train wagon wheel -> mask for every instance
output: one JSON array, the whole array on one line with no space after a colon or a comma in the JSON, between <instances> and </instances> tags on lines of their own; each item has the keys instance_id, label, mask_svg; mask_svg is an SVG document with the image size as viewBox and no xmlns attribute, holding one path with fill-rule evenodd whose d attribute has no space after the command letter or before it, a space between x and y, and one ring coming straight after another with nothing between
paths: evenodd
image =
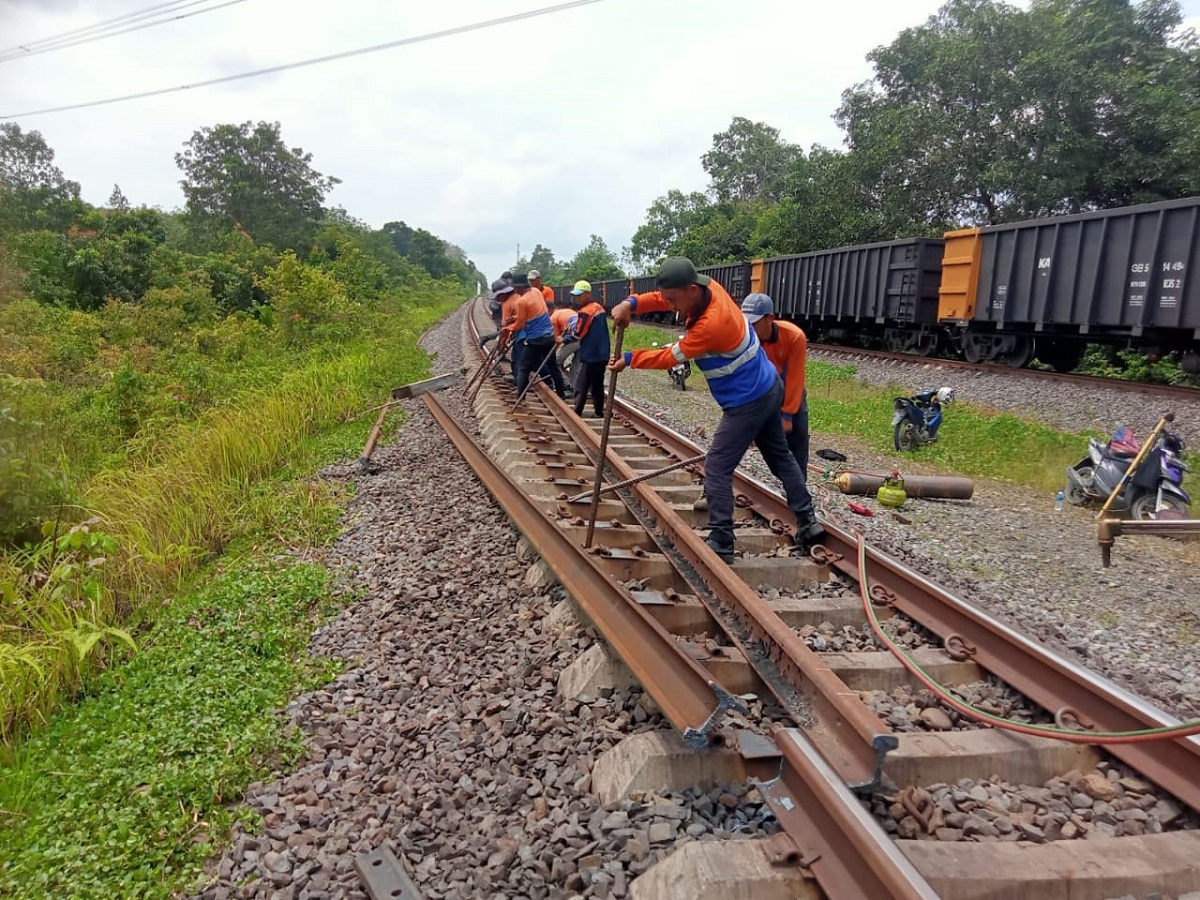
<instances>
[{"instance_id":1,"label":"train wagon wheel","mask_svg":"<svg viewBox=\"0 0 1200 900\"><path fill-rule=\"evenodd\" d=\"M999 361L1013 368L1022 368L1028 366L1034 357L1035 348L1033 339L1025 336L1020 336L1015 339L1015 345L1012 351L998 356Z\"/></svg>"}]
</instances>

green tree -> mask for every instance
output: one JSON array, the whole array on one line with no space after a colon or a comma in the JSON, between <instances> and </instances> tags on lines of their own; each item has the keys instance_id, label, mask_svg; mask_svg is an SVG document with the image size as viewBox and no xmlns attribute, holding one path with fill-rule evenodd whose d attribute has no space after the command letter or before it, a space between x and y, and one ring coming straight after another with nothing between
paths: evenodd
<instances>
[{"instance_id":1,"label":"green tree","mask_svg":"<svg viewBox=\"0 0 1200 900\"><path fill-rule=\"evenodd\" d=\"M914 232L911 223L900 217L891 217L863 176L857 156L814 145L807 156L797 155L785 178L780 202L767 208L759 218L750 241L750 247L757 254L768 256L806 252L893 239Z\"/></svg>"},{"instance_id":2,"label":"green tree","mask_svg":"<svg viewBox=\"0 0 1200 900\"><path fill-rule=\"evenodd\" d=\"M414 233L412 228L402 221L386 223L381 230L389 237L397 253L403 257L408 255Z\"/></svg>"},{"instance_id":3,"label":"green tree","mask_svg":"<svg viewBox=\"0 0 1200 900\"><path fill-rule=\"evenodd\" d=\"M672 252L672 248L692 229L704 224L716 214L716 208L710 199L699 191L686 194L673 188L665 195L657 199L647 210L646 221L633 235L630 251L635 267L647 269Z\"/></svg>"},{"instance_id":4,"label":"green tree","mask_svg":"<svg viewBox=\"0 0 1200 900\"><path fill-rule=\"evenodd\" d=\"M118 184L114 183L113 189L107 202L109 208L127 212L132 208L131 205Z\"/></svg>"},{"instance_id":5,"label":"green tree","mask_svg":"<svg viewBox=\"0 0 1200 900\"><path fill-rule=\"evenodd\" d=\"M703 169L710 177L710 191L720 203L734 203L754 200L773 201L779 199L789 165L799 152L799 148L782 141L778 130L766 124L735 115L729 128L713 136L712 148L701 157Z\"/></svg>"},{"instance_id":6,"label":"green tree","mask_svg":"<svg viewBox=\"0 0 1200 900\"><path fill-rule=\"evenodd\" d=\"M766 205L759 200L735 204L725 204L718 207L707 221L691 229L669 249L671 254L686 256L699 266L747 259L757 255L753 239L759 219L765 211Z\"/></svg>"},{"instance_id":7,"label":"green tree","mask_svg":"<svg viewBox=\"0 0 1200 900\"><path fill-rule=\"evenodd\" d=\"M323 175L311 166L312 156L299 148L288 148L280 137L280 124L244 122L240 125L222 124L196 131L175 159L185 176L181 183L187 202L187 209L197 224L214 233L222 233L240 225L258 241L280 249L306 247L324 215L322 201L339 179Z\"/></svg>"},{"instance_id":8,"label":"green tree","mask_svg":"<svg viewBox=\"0 0 1200 900\"><path fill-rule=\"evenodd\" d=\"M567 263L563 272L562 283L572 283L577 280L582 279L594 282L624 278L626 274L620 265L615 254L609 249L601 237L592 234L586 246L579 251L571 261Z\"/></svg>"},{"instance_id":9,"label":"green tree","mask_svg":"<svg viewBox=\"0 0 1200 900\"><path fill-rule=\"evenodd\" d=\"M1177 34L1181 18L1177 2L1149 0L1135 6L1126 0L1034 0L1027 11L990 0L950 0L923 26L904 31L894 42L869 54L875 78L846 92L837 114L865 183L878 185L877 202L891 216L928 228L961 223L991 223L1194 193L1200 186L1196 163L1197 62L1195 49Z\"/></svg>"},{"instance_id":10,"label":"green tree","mask_svg":"<svg viewBox=\"0 0 1200 900\"><path fill-rule=\"evenodd\" d=\"M39 131L24 132L16 122L0 122L0 230L31 229L47 228L58 231L64 230L75 217L87 207L80 199L80 184L67 179L54 163L55 154Z\"/></svg>"}]
</instances>

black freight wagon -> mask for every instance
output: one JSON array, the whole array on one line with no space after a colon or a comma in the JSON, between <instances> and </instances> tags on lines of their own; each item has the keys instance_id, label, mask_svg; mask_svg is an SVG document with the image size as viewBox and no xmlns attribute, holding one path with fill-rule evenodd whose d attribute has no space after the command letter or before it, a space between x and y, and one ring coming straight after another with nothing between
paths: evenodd
<instances>
[{"instance_id":1,"label":"black freight wagon","mask_svg":"<svg viewBox=\"0 0 1200 900\"><path fill-rule=\"evenodd\" d=\"M931 350L935 345L939 290L944 241L939 238L912 238L767 259L762 262L761 289L774 300L777 316L797 321L810 332L810 338L822 333L834 340L854 340L866 337L883 337L890 350Z\"/></svg>"},{"instance_id":2,"label":"black freight wagon","mask_svg":"<svg viewBox=\"0 0 1200 900\"><path fill-rule=\"evenodd\" d=\"M962 347L968 360L996 358L997 335L1019 336L1008 360L1017 364L1035 353L1047 363L1076 364L1087 340L1128 339L1151 352L1184 351L1193 357L1200 334L1200 280L1189 277L1200 261L1200 197L986 227L947 234L947 282L958 289L943 292L942 321L970 325ZM957 279L948 275L951 268L958 268Z\"/></svg>"}]
</instances>

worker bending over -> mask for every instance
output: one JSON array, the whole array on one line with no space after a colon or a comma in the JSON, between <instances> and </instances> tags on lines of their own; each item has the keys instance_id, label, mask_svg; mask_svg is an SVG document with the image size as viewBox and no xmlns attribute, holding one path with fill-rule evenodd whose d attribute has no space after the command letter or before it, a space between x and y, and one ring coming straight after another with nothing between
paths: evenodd
<instances>
[{"instance_id":1,"label":"worker bending over","mask_svg":"<svg viewBox=\"0 0 1200 900\"><path fill-rule=\"evenodd\" d=\"M527 276L522 273L515 273L512 281L513 293L511 322L506 319L505 330L513 340L515 347L520 346L519 363L514 359L518 395L524 394L533 372L544 366L550 377L555 392L559 397L564 397L564 385L562 375L554 356L555 345L553 327L542 292L532 287Z\"/></svg>"},{"instance_id":2,"label":"worker bending over","mask_svg":"<svg viewBox=\"0 0 1200 900\"><path fill-rule=\"evenodd\" d=\"M806 480L809 451L809 422L805 382L807 342L805 332L793 323L777 320L774 311L772 298L763 293L752 293L744 299L741 308L744 316L754 329L768 357L783 380L785 389L781 410L781 417L788 446Z\"/></svg>"},{"instance_id":3,"label":"worker bending over","mask_svg":"<svg viewBox=\"0 0 1200 900\"><path fill-rule=\"evenodd\" d=\"M705 480L708 499L708 545L727 562L733 561L734 545L732 478L737 467L751 443L756 444L771 472L782 482L789 507L797 518L796 545L808 544L823 534L802 474L786 443L780 412L785 387L739 307L719 283L697 272L689 259L678 257L665 259L657 276L657 291L632 296L613 307L611 319L619 325L628 325L632 314L672 310L683 314L686 333L681 340L663 349L627 352L608 366L617 373L627 366L646 369L665 369L689 359L695 361L723 413L705 460Z\"/></svg>"}]
</instances>

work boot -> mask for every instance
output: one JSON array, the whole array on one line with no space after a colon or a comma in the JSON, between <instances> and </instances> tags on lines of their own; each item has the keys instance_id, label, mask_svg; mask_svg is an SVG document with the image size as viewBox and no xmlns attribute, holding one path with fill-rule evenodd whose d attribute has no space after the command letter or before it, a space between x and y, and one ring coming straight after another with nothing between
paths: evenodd
<instances>
[{"instance_id":1,"label":"work boot","mask_svg":"<svg viewBox=\"0 0 1200 900\"><path fill-rule=\"evenodd\" d=\"M705 539L705 543L725 562L731 565L734 561L734 547L733 543L725 544L720 543L714 536L711 535Z\"/></svg>"},{"instance_id":2,"label":"work boot","mask_svg":"<svg viewBox=\"0 0 1200 900\"><path fill-rule=\"evenodd\" d=\"M806 547L814 543L825 533L823 528L815 518L802 520L798 522L797 527L793 541L793 546Z\"/></svg>"},{"instance_id":3,"label":"work boot","mask_svg":"<svg viewBox=\"0 0 1200 900\"><path fill-rule=\"evenodd\" d=\"M706 494L702 492L700 496L693 504L693 510L698 511L708 511L708 506Z\"/></svg>"}]
</instances>

